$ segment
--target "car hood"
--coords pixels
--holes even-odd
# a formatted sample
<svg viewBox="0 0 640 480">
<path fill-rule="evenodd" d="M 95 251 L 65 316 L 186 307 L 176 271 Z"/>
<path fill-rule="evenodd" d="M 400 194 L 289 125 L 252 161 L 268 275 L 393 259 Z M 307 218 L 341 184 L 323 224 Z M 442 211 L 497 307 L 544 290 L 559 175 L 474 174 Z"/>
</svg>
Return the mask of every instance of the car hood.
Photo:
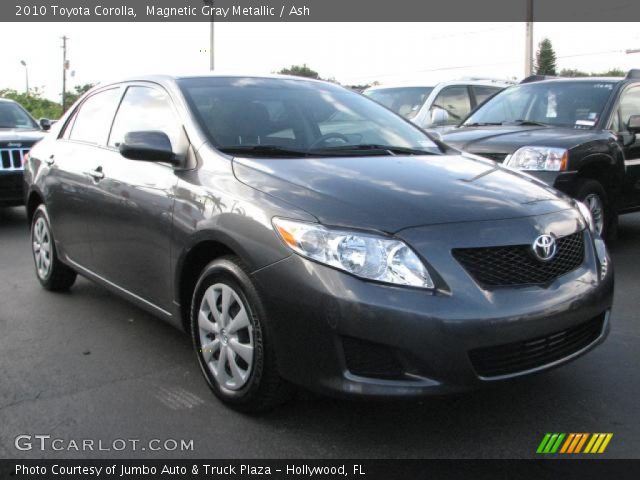
<svg viewBox="0 0 640 480">
<path fill-rule="evenodd" d="M 44 137 L 44 133 L 39 130 L 10 129 L 0 128 L 0 145 L 5 147 L 8 143 L 15 144 L 22 144 L 20 145 L 15 145 L 16 149 L 22 146 L 30 146 Z"/>
<path fill-rule="evenodd" d="M 407 227 L 455 222 L 492 220 L 539 215 L 567 209 L 569 205 L 556 191 L 529 177 L 504 168 L 488 160 L 459 155 L 430 155 L 426 156 L 380 156 L 340 158 L 296 159 L 235 158 L 233 162 L 234 173 L 240 181 L 263 192 L 274 196 L 314 215 L 320 222 L 329 225 L 365 228 L 394 233 Z"/>
<path fill-rule="evenodd" d="M 511 154 L 521 147 L 526 146 L 538 146 L 553 147 L 569 149 L 575 146 L 610 136 L 607 132 L 566 128 L 544 127 L 506 126 L 491 126 L 487 127 L 462 127 L 451 130 L 442 134 L 444 142 L 459 149 L 480 155 L 487 154 Z"/>
</svg>

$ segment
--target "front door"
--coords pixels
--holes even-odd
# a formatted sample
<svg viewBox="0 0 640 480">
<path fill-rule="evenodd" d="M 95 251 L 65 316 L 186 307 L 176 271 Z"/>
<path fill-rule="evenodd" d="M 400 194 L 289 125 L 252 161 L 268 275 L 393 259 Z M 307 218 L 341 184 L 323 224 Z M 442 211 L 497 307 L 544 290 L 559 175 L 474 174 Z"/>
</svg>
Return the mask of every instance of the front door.
<svg viewBox="0 0 640 480">
<path fill-rule="evenodd" d="M 93 253 L 98 273 L 110 282 L 167 313 L 171 311 L 172 287 L 171 262 L 171 241 L 174 189 L 177 182 L 173 167 L 168 164 L 125 159 L 119 152 L 118 148 L 126 133 L 136 131 L 162 131 L 168 135 L 176 152 L 183 143 L 183 132 L 170 99 L 164 90 L 154 86 L 132 85 L 127 88 L 115 118 L 108 143 L 108 153 L 101 167 L 104 177 L 100 182 L 100 240 L 94 244 Z"/>
<path fill-rule="evenodd" d="M 632 115 L 640 115 L 640 83 L 629 87 L 622 93 L 618 110 L 618 119 L 620 136 L 625 144 L 623 147 L 625 159 L 626 173 L 623 189 L 623 203 L 622 208 L 627 209 L 640 206 L 640 135 L 633 135 L 629 133 L 627 127 L 629 120 Z"/>
</svg>

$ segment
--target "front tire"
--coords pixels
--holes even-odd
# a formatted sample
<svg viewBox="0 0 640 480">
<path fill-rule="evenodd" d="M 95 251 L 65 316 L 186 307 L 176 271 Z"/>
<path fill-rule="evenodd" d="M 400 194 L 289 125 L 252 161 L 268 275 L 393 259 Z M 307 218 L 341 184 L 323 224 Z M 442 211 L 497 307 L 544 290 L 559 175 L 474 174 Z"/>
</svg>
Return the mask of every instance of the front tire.
<svg viewBox="0 0 640 480">
<path fill-rule="evenodd" d="M 193 344 L 201 370 L 214 394 L 227 405 L 238 410 L 248 412 L 263 411 L 274 407 L 289 399 L 293 391 L 292 387 L 279 376 L 266 313 L 258 292 L 253 284 L 243 263 L 236 256 L 226 256 L 211 262 L 203 271 L 196 285 L 191 306 L 191 330 Z"/>
<path fill-rule="evenodd" d="M 56 249 L 54 240 L 45 206 L 42 203 L 36 210 L 33 217 L 31 229 L 31 235 L 32 251 L 35 265 L 36 275 L 41 285 L 46 289 L 52 291 L 65 291 L 69 290 L 76 280 L 77 274 L 59 260 Z"/>
<path fill-rule="evenodd" d="M 609 203 L 607 194 L 601 183 L 596 180 L 590 179 L 583 179 L 576 192 L 575 198 L 582 202 L 588 207 L 592 214 L 596 228 L 601 237 L 608 240 L 612 239 L 615 233 L 615 228 L 617 224 L 617 216 L 614 210 Z"/>
</svg>

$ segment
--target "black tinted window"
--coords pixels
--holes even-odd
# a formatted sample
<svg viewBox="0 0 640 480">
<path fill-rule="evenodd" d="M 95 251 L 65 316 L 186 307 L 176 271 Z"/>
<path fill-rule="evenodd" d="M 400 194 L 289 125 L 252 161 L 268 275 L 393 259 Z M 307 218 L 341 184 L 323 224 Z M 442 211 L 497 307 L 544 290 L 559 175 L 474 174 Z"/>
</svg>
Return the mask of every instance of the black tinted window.
<svg viewBox="0 0 640 480">
<path fill-rule="evenodd" d="M 476 100 L 476 104 L 478 105 L 482 104 L 485 100 L 493 95 L 502 89 L 498 87 L 483 86 L 475 85 L 471 87 L 474 93 Z"/>
<path fill-rule="evenodd" d="M 264 146 L 310 151 L 332 148 L 347 148 L 365 146 L 393 146 L 416 149 L 438 149 L 425 133 L 375 102 L 355 93 L 334 85 L 304 80 L 214 77 L 206 78 L 183 79 L 179 82 L 191 107 L 216 145 L 223 150 L 231 147 Z"/>
<path fill-rule="evenodd" d="M 17 104 L 10 102 L 0 101 L 0 128 L 13 128 L 34 129 L 39 127 L 37 125 L 22 107 Z"/>
<path fill-rule="evenodd" d="M 593 128 L 598 121 L 605 105 L 612 93 L 615 83 L 608 81 L 581 81 L 560 81 L 538 82 L 519 85 L 504 90 L 481 106 L 464 124 L 497 124 L 528 121 L 557 126 L 563 126 L 577 128 Z"/>
<path fill-rule="evenodd" d="M 114 147 L 123 142 L 126 133 L 137 131 L 162 131 L 168 135 L 173 147 L 177 145 L 179 134 L 179 124 L 174 113 L 168 96 L 165 92 L 155 88 L 135 86 L 128 88 L 116 115 L 109 141 L 109 145 Z"/>
<path fill-rule="evenodd" d="M 633 115 L 640 115 L 640 86 L 635 86 L 626 90 L 623 94 L 620 103 L 620 117 L 624 127 L 626 130 L 630 117 Z"/>
<path fill-rule="evenodd" d="M 453 125 L 457 124 L 467 116 L 471 110 L 471 105 L 468 91 L 466 86 L 454 86 L 444 88 L 437 96 L 432 107 L 438 107 L 444 109 L 448 114 L 447 125 Z"/>
<path fill-rule="evenodd" d="M 102 145 L 106 144 L 107 139 L 120 96 L 120 88 L 115 88 L 100 92 L 91 96 L 83 102 L 77 114 L 69 137 L 70 139 L 94 144 Z"/>
</svg>

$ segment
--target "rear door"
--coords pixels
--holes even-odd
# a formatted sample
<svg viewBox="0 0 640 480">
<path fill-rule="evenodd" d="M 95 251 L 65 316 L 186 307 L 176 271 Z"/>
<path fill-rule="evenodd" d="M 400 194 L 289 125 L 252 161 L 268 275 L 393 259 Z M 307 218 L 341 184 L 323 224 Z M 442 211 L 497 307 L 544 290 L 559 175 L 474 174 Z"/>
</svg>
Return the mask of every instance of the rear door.
<svg viewBox="0 0 640 480">
<path fill-rule="evenodd" d="M 162 131 L 168 135 L 176 153 L 185 149 L 185 135 L 169 95 L 160 87 L 149 84 L 132 84 L 127 87 L 116 115 L 101 168 L 104 178 L 99 182 L 100 241 L 95 243 L 93 255 L 98 271 L 105 279 L 166 313 L 171 310 L 172 288 L 170 239 L 172 228 L 172 214 L 174 199 L 174 188 L 177 182 L 172 165 L 162 163 L 130 160 L 120 154 L 118 148 L 126 133 L 136 131 Z"/>
<path fill-rule="evenodd" d="M 640 84 L 633 84 L 623 90 L 620 99 L 617 115 L 617 129 L 622 139 L 627 139 L 631 142 L 623 146 L 626 168 L 626 173 L 623 190 L 623 208 L 629 208 L 640 206 L 640 134 L 633 137 L 627 128 L 629 120 L 632 115 L 640 115 Z"/>
<path fill-rule="evenodd" d="M 95 223 L 99 213 L 95 202 L 99 179 L 95 171 L 104 152 L 110 128 L 121 94 L 119 86 L 102 90 L 86 98 L 67 123 L 59 138 L 54 143 L 48 158 L 42 158 L 50 170 L 47 179 L 45 198 L 53 230 L 59 249 L 64 256 L 73 262 L 87 269 L 93 269 L 92 254 L 92 245 L 97 240 Z"/>
</svg>

